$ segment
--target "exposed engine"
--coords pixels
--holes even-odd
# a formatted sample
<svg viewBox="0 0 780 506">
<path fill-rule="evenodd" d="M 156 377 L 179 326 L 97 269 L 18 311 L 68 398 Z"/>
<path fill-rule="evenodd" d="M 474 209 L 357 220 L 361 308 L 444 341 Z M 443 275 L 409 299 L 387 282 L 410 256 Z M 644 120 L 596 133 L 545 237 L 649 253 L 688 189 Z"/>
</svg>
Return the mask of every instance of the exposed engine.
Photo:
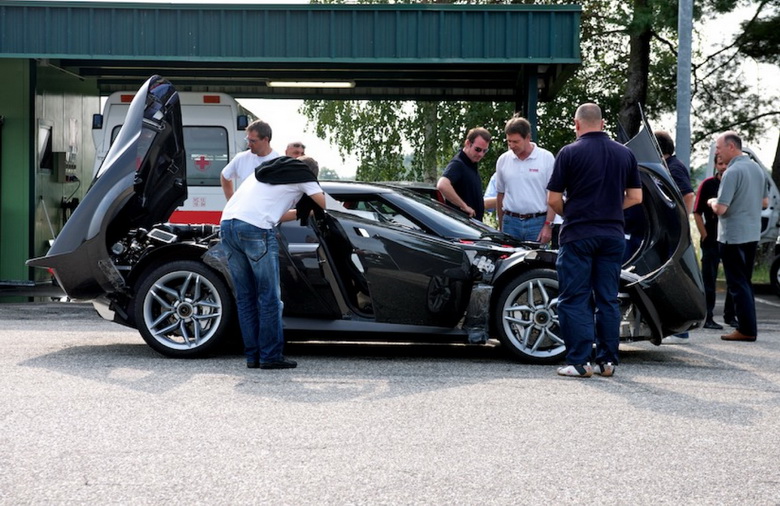
<svg viewBox="0 0 780 506">
<path fill-rule="evenodd" d="M 119 270 L 126 270 L 137 264 L 150 250 L 166 245 L 187 241 L 208 246 L 219 239 L 219 227 L 215 225 L 204 224 L 192 225 L 185 225 L 165 223 L 157 225 L 150 230 L 141 228 L 133 229 L 122 239 L 111 246 L 111 258 Z"/>
</svg>

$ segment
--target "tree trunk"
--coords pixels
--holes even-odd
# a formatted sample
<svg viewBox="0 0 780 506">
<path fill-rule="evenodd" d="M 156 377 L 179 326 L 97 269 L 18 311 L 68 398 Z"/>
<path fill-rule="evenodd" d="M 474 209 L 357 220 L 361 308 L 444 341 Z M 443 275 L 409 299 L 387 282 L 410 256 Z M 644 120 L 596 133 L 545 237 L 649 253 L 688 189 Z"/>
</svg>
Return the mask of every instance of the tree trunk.
<svg viewBox="0 0 780 506">
<path fill-rule="evenodd" d="M 438 143 L 437 134 L 438 129 L 437 102 L 421 102 L 420 108 L 424 121 L 423 136 L 424 134 L 423 155 L 423 181 L 427 183 L 435 183 L 438 178 L 438 170 L 436 162 L 436 155 Z"/>
<path fill-rule="evenodd" d="M 621 103 L 619 118 L 621 124 L 631 138 L 638 133 L 641 122 L 638 104 L 644 105 L 647 99 L 650 56 L 650 44 L 652 33 L 650 10 L 648 6 L 649 0 L 634 0 L 633 20 L 628 27 L 630 39 L 630 50 L 626 88 Z"/>
<path fill-rule="evenodd" d="M 779 135 L 775 156 L 771 168 L 772 179 L 773 179 L 776 185 L 780 189 L 780 137 Z"/>
</svg>

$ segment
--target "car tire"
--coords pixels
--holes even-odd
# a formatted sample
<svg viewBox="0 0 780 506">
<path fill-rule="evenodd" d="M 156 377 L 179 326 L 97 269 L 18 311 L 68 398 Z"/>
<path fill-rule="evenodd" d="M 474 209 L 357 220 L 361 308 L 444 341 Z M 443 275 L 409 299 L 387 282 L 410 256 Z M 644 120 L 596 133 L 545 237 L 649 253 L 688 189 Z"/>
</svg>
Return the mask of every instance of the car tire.
<svg viewBox="0 0 780 506">
<path fill-rule="evenodd" d="M 780 255 L 775 257 L 770 268 L 770 284 L 775 294 L 780 298 Z"/>
<path fill-rule="evenodd" d="M 503 348 L 516 358 L 528 363 L 547 364 L 560 362 L 564 358 L 566 351 L 560 332 L 557 310 L 558 294 L 558 283 L 556 270 L 542 268 L 524 272 L 508 283 L 501 291 L 494 306 L 493 327 L 497 333 Z"/>
<path fill-rule="evenodd" d="M 228 285 L 221 275 L 201 262 L 193 260 L 179 260 L 154 267 L 142 275 L 137 284 L 134 307 L 136 326 L 148 345 L 163 355 L 174 358 L 193 358 L 205 356 L 214 352 L 228 340 L 235 312 L 233 296 Z"/>
</svg>

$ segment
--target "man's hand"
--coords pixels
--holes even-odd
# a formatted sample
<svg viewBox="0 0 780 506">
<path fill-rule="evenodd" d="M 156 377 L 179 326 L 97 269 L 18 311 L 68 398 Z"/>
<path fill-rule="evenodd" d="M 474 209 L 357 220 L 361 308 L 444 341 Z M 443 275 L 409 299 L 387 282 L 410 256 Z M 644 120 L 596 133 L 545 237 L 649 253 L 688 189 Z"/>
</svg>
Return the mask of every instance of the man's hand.
<svg viewBox="0 0 780 506">
<path fill-rule="evenodd" d="M 552 225 L 545 222 L 545 223 L 540 231 L 537 238 L 537 242 L 544 244 L 549 243 L 552 237 Z"/>
</svg>

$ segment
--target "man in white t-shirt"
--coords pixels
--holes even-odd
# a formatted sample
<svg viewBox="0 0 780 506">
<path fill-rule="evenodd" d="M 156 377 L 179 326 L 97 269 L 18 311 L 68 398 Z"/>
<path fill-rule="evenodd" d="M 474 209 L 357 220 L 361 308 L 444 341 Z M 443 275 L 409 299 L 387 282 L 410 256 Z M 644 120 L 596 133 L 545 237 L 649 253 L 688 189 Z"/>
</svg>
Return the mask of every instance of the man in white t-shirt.
<svg viewBox="0 0 780 506">
<path fill-rule="evenodd" d="M 315 173 L 316 162 L 308 157 L 297 159 L 282 157 L 266 163 L 254 174 L 246 179 L 226 205 L 221 218 L 220 229 L 221 243 L 228 253 L 228 264 L 234 287 L 238 314 L 248 368 L 285 369 L 297 367 L 297 363 L 283 356 L 284 340 L 282 322 L 282 308 L 279 267 L 279 249 L 276 226 L 287 212 L 305 195 L 321 208 L 326 208 L 325 195 L 318 182 Z"/>
<path fill-rule="evenodd" d="M 509 150 L 500 156 L 496 164 L 497 213 L 499 229 L 520 240 L 547 243 L 551 240 L 555 213 L 547 204 L 547 185 L 552 174 L 555 159 L 553 154 L 531 142 L 531 125 L 525 118 L 517 117 L 510 118 L 505 127 L 506 140 Z"/>
<path fill-rule="evenodd" d="M 254 120 L 246 129 L 246 138 L 249 149 L 239 153 L 221 170 L 220 182 L 226 199 L 230 200 L 236 189 L 249 175 L 254 174 L 254 169 L 263 163 L 279 157 L 279 153 L 273 150 L 270 145 L 272 130 L 268 124 L 260 120 Z"/>
</svg>

